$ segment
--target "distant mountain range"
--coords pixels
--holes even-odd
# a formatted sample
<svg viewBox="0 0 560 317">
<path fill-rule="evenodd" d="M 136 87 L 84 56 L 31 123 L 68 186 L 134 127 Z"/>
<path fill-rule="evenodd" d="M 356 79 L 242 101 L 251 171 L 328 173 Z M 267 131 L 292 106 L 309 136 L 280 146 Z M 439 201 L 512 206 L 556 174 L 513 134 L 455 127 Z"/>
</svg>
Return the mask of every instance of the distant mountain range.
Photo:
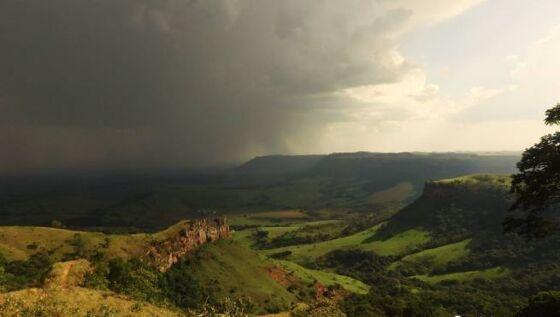
<svg viewBox="0 0 560 317">
<path fill-rule="evenodd" d="M 234 170 L 234 175 L 241 179 L 240 174 L 247 178 L 255 180 L 261 178 L 261 181 L 282 179 L 288 177 L 325 177 L 339 179 L 354 179 L 367 180 L 371 187 L 378 189 L 388 188 L 404 181 L 413 183 L 416 187 L 420 186 L 427 180 L 454 177 L 476 173 L 497 173 L 510 174 L 516 171 L 516 164 L 520 158 L 519 153 L 510 152 L 498 154 L 489 152 L 485 153 L 388 153 L 356 152 L 354 153 L 335 153 L 328 155 L 306 155 L 290 156 L 278 155 L 258 157 L 242 165 Z"/>
</svg>

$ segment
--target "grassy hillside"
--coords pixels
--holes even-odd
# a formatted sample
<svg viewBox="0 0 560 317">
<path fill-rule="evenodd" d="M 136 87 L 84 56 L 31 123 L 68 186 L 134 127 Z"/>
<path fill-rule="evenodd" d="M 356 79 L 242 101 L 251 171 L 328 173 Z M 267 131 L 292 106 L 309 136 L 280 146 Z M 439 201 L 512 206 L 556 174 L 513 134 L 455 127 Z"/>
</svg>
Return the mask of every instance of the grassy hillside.
<svg viewBox="0 0 560 317">
<path fill-rule="evenodd" d="M 155 234 L 110 235 L 94 232 L 80 232 L 62 229 L 35 227 L 0 227 L 0 242 L 14 252 L 5 255 L 9 265 L 10 279 L 18 278 L 18 266 L 24 266 L 20 269 L 26 274 L 36 274 L 27 278 L 34 284 L 26 284 L 23 280 L 20 287 L 38 285 L 39 281 L 45 280 L 46 290 L 24 290 L 14 295 L 17 300 L 8 305 L 28 305 L 30 310 L 40 306 L 48 306 L 45 311 L 50 312 L 65 306 L 72 310 L 66 316 L 73 316 L 72 311 L 78 315 L 90 311 L 90 306 L 80 304 L 82 293 L 85 299 L 91 293 L 94 299 L 100 296 L 108 297 L 110 309 L 122 313 L 134 305 L 141 305 L 132 302 L 112 300 L 112 295 L 93 293 L 89 290 L 76 290 L 76 298 L 72 298 L 70 292 L 49 291 L 53 288 L 66 288 L 80 285 L 85 276 L 95 271 L 86 260 L 75 260 L 66 262 L 54 263 L 47 274 L 43 273 L 53 261 L 82 257 L 99 259 L 96 255 L 97 251 L 104 253 L 102 268 L 107 264 L 117 272 L 103 270 L 96 273 L 97 281 L 111 278 L 112 274 L 132 274 L 128 277 L 139 280 L 129 285 L 126 280 L 119 280 L 125 293 L 144 299 L 144 291 L 154 290 L 155 294 L 161 294 L 156 290 L 159 284 L 152 279 L 165 277 L 135 264 L 130 265 L 108 262 L 109 259 L 117 258 L 125 260 L 144 255 L 146 248 L 151 241 L 165 239 L 177 234 L 182 227 L 181 222 Z M 298 300 L 294 294 L 288 292 L 286 288 L 271 277 L 269 270 L 274 264 L 263 259 L 256 253 L 231 240 L 222 240 L 201 246 L 198 250 L 185 258 L 189 273 L 216 305 L 231 299 L 242 299 L 255 312 L 275 312 L 291 308 Z M 35 262 L 17 264 L 16 260 L 37 261 L 32 258 L 37 254 L 47 255 L 49 259 L 35 268 Z M 113 289 L 111 285 L 101 283 L 101 288 L 120 292 L 119 287 Z M 340 277 L 342 284 L 358 285 L 356 282 Z M 35 292 L 39 299 L 47 298 L 49 303 L 35 302 Z M 30 295 L 29 303 L 16 302 Z M 85 310 L 76 311 L 73 307 L 80 307 Z M 168 316 L 159 312 L 153 316 Z M 34 271 L 25 271 L 29 265 Z M 17 281 L 10 283 L 12 289 Z"/>
<path fill-rule="evenodd" d="M 163 240 L 178 233 L 182 226 L 183 221 L 161 231 L 151 234 L 105 234 L 100 232 L 78 231 L 45 227 L 13 226 L 0 227 L 0 253 L 10 260 L 25 260 L 34 254 L 41 252 L 47 252 L 53 261 L 59 261 L 66 257 L 72 258 L 86 256 L 101 252 L 108 258 L 120 258 L 127 259 L 143 255 L 150 242 Z"/>
<path fill-rule="evenodd" d="M 357 294 L 367 294 L 371 290 L 369 286 L 358 280 L 346 276 L 324 271 L 308 269 L 301 266 L 293 262 L 282 260 L 274 260 L 274 262 L 284 268 L 288 273 L 293 275 L 299 280 L 307 284 L 313 284 L 318 282 L 326 286 L 339 286 L 349 292 Z"/>
<path fill-rule="evenodd" d="M 70 317 L 112 316 L 119 317 L 129 316 L 148 317 L 170 317 L 189 316 L 191 315 L 157 307 L 148 303 L 136 301 L 110 292 L 106 292 L 82 288 L 62 289 L 40 289 L 32 288 L 8 293 L 0 294 L 0 312 L 6 317 L 49 316 Z"/>
<path fill-rule="evenodd" d="M 271 244 L 285 243 L 282 245 L 293 245 L 300 244 L 302 240 L 315 238 L 319 236 L 323 237 L 323 235 L 336 236 L 340 235 L 346 226 L 345 222 L 338 220 L 321 220 L 319 221 L 309 221 L 292 223 L 288 223 L 280 225 L 274 225 L 267 223 L 262 226 L 241 230 L 234 231 L 233 235 L 233 239 L 249 248 L 253 247 L 258 248 L 266 247 Z M 264 241 L 260 241 L 262 245 L 257 246 L 254 235 L 258 232 L 266 232 L 266 237 Z M 245 218 L 246 224 L 249 225 L 249 219 Z M 257 222 L 253 222 L 250 226 L 256 226 Z M 274 224 L 276 221 L 270 221 Z M 303 219 L 297 218 L 298 221 Z"/>
<path fill-rule="evenodd" d="M 367 251 L 372 251 L 380 255 L 396 255 L 410 252 L 429 241 L 429 234 L 421 230 L 413 229 L 402 232 L 384 240 L 379 240 L 374 238 L 381 225 L 377 225 L 364 231 L 348 236 L 332 240 L 316 243 L 292 246 L 266 250 L 263 253 L 270 256 L 290 252 L 286 259 L 302 264 L 308 264 L 312 263 L 319 257 L 326 254 L 331 251 L 342 249 L 359 249 Z"/>
<path fill-rule="evenodd" d="M 270 264 L 262 259 L 255 253 L 232 241 L 218 241 L 204 246 L 189 258 L 189 266 L 193 275 L 205 289 L 206 289 L 217 299 L 229 297 L 236 298 L 242 298 L 255 305 L 257 311 L 266 312 L 267 310 L 276 311 L 288 310 L 296 302 L 296 298 L 281 285 L 269 276 L 267 269 Z"/>
<path fill-rule="evenodd" d="M 102 251 L 111 257 L 119 257 L 128 258 L 134 255 L 140 255 L 147 245 L 148 239 L 147 235 L 107 235 L 100 233 L 67 230 L 42 227 L 0 227 L 0 244 L 2 247 L 1 251 L 6 258 L 10 260 L 25 260 L 30 256 L 39 252 L 48 252 L 54 260 L 60 260 L 66 256 L 70 256 L 76 252 L 79 243 L 83 252 L 90 253 L 98 251 Z"/>
<path fill-rule="evenodd" d="M 439 283 L 445 281 L 468 281 L 476 279 L 483 279 L 490 280 L 508 276 L 510 274 L 510 270 L 502 267 L 493 268 L 482 270 L 470 271 L 449 273 L 437 275 L 418 275 L 412 277 L 423 281 L 432 284 Z"/>
<path fill-rule="evenodd" d="M 236 213 L 232 220 L 238 227 L 231 241 L 221 241 L 203 246 L 175 266 L 168 274 L 149 269 L 133 261 L 108 265 L 105 272 L 102 265 L 95 267 L 104 273 L 92 281 L 107 281 L 106 287 L 112 291 L 133 296 L 137 291 L 143 300 L 171 291 L 160 304 L 165 308 L 169 299 L 176 306 L 185 298 L 196 298 L 219 307 L 220 300 L 242 299 L 251 311 L 257 313 L 287 312 L 302 301 L 313 308 L 318 283 L 335 288 L 337 295 L 345 295 L 339 306 L 350 316 L 390 316 L 398 312 L 418 312 L 425 316 L 482 315 L 510 317 L 523 305 L 526 297 L 540 290 L 557 290 L 560 282 L 558 271 L 560 237 L 529 242 L 512 235 L 504 235 L 501 224 L 509 205 L 508 191 L 509 177 L 505 175 L 486 175 L 478 174 L 427 182 L 423 195 L 382 223 L 367 221 L 365 213 L 355 218 L 333 216 L 331 209 L 321 214 L 312 210 L 288 208 L 276 208 L 258 212 L 251 210 Z M 17 227 L 0 227 L 0 250 L 10 261 L 29 259 L 28 263 L 12 262 L 3 264 L 7 278 L 12 278 L 27 267 L 48 266 L 32 256 L 42 251 L 49 251 L 54 258 L 63 259 L 83 253 L 87 257 L 100 250 L 112 257 L 129 258 L 138 254 L 150 241 L 164 239 L 175 234 L 182 226 L 178 224 L 152 234 L 114 235 L 49 228 Z M 411 182 L 400 182 L 381 190 L 370 188 L 366 180 L 331 182 L 321 178 L 321 185 L 312 189 L 317 195 L 342 202 L 369 200 L 370 204 L 391 204 L 411 192 Z M 176 312 L 159 308 L 112 293 L 76 288 L 76 297 L 88 296 L 103 303 L 99 296 L 108 300 L 107 307 L 116 307 L 123 316 L 134 309 L 137 315 L 172 316 Z M 91 308 L 76 298 L 76 303 L 64 289 L 22 290 L 18 298 L 48 298 L 39 305 L 57 305 L 86 311 Z M 50 285 L 72 285 L 89 269 L 73 262 L 55 263 L 46 280 L 56 279 Z M 41 279 L 41 270 L 27 272 L 34 287 Z M 259 189 L 271 193 L 287 183 Z M 323 234 L 327 239 L 302 243 L 304 238 L 318 239 Z M 293 198 L 305 200 L 309 198 L 309 191 Z M 16 299 L 10 300 L 12 307 L 24 307 Z M 276 196 L 279 200 L 289 200 L 289 194 Z M 258 237 L 257 232 L 262 236 L 261 244 L 254 244 Z M 180 290 L 185 290 L 194 296 L 185 296 Z M 338 191 L 345 183 L 350 187 Z M 348 159 L 363 159 L 359 155 Z M 330 215 L 330 220 L 318 220 Z M 116 279 L 119 269 L 123 275 Z"/>
<path fill-rule="evenodd" d="M 300 300 L 309 300 L 312 296 L 314 283 L 318 282 L 326 286 L 340 287 L 350 293 L 366 294 L 370 287 L 355 279 L 338 274 L 308 269 L 287 261 L 270 261 L 233 240 L 223 240 L 201 246 L 197 251 L 187 256 L 182 264 L 188 267 L 187 271 L 202 289 L 213 305 L 218 305 L 231 299 L 240 300 L 253 312 L 264 313 L 290 310 Z M 44 279 L 45 289 L 29 289 L 8 293 L 4 310 L 8 311 L 23 307 L 24 311 L 40 311 L 49 315 L 55 312 L 61 316 L 68 316 L 105 313 L 92 308 L 99 307 L 116 316 L 126 316 L 131 308 L 131 317 L 136 311 L 138 316 L 174 316 L 175 312 L 165 310 L 112 293 L 76 288 L 75 295 L 67 289 L 83 285 L 84 278 L 95 272 L 96 268 L 83 259 L 54 263 Z M 41 250 L 52 250 L 50 259 L 55 261 L 75 254 L 75 244 L 76 234 L 80 234 L 84 256 L 94 251 L 94 247 L 109 240 L 118 242 L 122 248 L 115 250 L 103 246 L 100 251 L 106 251 L 113 257 L 121 257 L 127 259 L 144 253 L 139 251 L 148 241 L 165 239 L 177 233 L 182 228 L 180 223 L 153 234 L 119 235 L 108 235 L 92 232 L 79 232 L 61 229 L 35 227 L 10 227 L 0 228 L 5 243 L 15 250 L 21 250 L 23 259 L 28 259 Z M 140 280 L 131 284 L 133 288 L 123 288 L 124 294 L 134 295 L 146 300 L 142 292 L 158 286 L 150 278 L 155 273 L 138 267 L 118 264 L 118 270 L 132 270 L 129 277 Z M 81 302 L 88 296 L 96 300 L 100 295 L 105 299 L 100 306 L 85 305 Z M 287 285 L 277 278 L 278 267 L 289 277 Z M 112 271 L 102 271 L 103 277 L 97 277 L 96 281 L 111 277 Z M 270 232 L 277 230 L 284 233 L 289 227 L 269 227 Z M 293 292 L 287 291 L 292 284 L 301 291 Z M 26 247 L 30 244 L 39 243 L 37 248 Z M 336 223 L 331 221 L 313 223 L 315 224 Z M 301 224 L 294 224 L 293 228 L 298 229 Z M 112 291 L 121 293 L 118 287 Z"/>
<path fill-rule="evenodd" d="M 434 248 L 424 250 L 405 256 L 400 260 L 391 264 L 388 268 L 392 270 L 400 266 L 408 264 L 422 264 L 434 269 L 442 267 L 452 261 L 456 261 L 469 255 L 470 250 L 467 248 L 472 239 L 466 239 L 456 243 L 449 244 Z"/>
</svg>

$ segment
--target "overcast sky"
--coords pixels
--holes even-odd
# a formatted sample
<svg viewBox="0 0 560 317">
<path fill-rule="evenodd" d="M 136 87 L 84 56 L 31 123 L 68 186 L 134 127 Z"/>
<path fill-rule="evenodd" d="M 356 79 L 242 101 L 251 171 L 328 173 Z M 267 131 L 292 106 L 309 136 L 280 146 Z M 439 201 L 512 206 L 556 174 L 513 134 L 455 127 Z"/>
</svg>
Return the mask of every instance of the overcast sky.
<svg viewBox="0 0 560 317">
<path fill-rule="evenodd" d="M 522 150 L 548 131 L 542 123 L 545 110 L 560 100 L 560 2 L 553 0 L 227 0 L 2 0 L 0 8 L 0 171 L 95 168 L 108 169 L 182 168 L 228 162 L 271 153 L 297 154 L 351 151 L 467 151 Z"/>
</svg>

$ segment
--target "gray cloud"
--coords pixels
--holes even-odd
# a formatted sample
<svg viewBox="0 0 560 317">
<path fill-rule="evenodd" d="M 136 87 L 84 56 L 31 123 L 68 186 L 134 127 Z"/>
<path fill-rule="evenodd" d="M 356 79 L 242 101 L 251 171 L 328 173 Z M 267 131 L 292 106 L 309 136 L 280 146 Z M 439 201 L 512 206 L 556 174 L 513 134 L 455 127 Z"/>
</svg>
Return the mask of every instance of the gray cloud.
<svg viewBox="0 0 560 317">
<path fill-rule="evenodd" d="M 395 82 L 412 67 L 408 63 L 395 60 L 392 34 L 399 32 L 411 17 L 413 11 L 398 8 L 386 9 L 382 5 L 386 1 L 268 0 L 230 0 L 226 1 L 198 0 L 4 0 L 0 4 L 0 148 L 5 154 L 0 159 L 0 170 L 73 167 L 111 168 L 178 167 L 218 163 L 261 153 L 290 151 L 290 143 L 304 135 L 310 145 L 315 137 L 308 132 L 332 120 L 333 107 L 344 107 L 344 102 L 337 92 L 350 87 Z"/>
</svg>

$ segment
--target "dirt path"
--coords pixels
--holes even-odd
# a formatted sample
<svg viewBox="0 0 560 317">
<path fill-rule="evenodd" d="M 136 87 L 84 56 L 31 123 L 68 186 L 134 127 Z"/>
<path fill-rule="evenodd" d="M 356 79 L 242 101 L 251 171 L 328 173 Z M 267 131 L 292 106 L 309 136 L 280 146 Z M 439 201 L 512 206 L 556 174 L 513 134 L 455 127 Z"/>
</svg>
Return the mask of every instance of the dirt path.
<svg viewBox="0 0 560 317">
<path fill-rule="evenodd" d="M 64 289 L 67 289 L 68 287 L 67 283 L 69 271 L 76 265 L 77 261 L 70 261 L 66 263 L 65 264 L 59 278 L 60 287 Z"/>
<path fill-rule="evenodd" d="M 79 259 L 80 260 L 75 260 L 64 262 L 55 263 L 51 271 L 46 278 L 44 286 L 48 288 L 59 288 L 66 289 L 78 286 L 82 283 L 85 276 L 94 270 L 91 265 L 87 260 Z"/>
</svg>

